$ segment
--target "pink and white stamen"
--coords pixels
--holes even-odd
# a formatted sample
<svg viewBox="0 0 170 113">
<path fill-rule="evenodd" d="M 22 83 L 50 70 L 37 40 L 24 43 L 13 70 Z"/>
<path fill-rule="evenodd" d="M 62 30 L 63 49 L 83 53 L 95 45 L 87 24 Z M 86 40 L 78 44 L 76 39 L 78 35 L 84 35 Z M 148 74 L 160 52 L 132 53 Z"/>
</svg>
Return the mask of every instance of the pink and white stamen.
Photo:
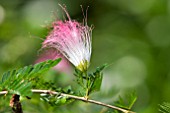
<svg viewBox="0 0 170 113">
<path fill-rule="evenodd" d="M 67 16 L 68 20 L 63 21 L 61 20 L 55 21 L 53 24 L 53 29 L 47 37 L 45 41 L 43 43 L 43 48 L 48 47 L 52 47 L 57 49 L 58 50 L 77 68 L 82 71 L 86 71 L 89 66 L 90 62 L 91 54 L 91 49 L 92 49 L 91 45 L 92 41 L 91 42 L 92 34 L 92 28 L 87 25 L 87 21 L 86 17 L 84 22 L 83 23 L 79 23 L 76 21 L 71 19 L 68 13 L 65 8 L 66 7 L 61 6 L 61 7 L 65 12 Z"/>
</svg>

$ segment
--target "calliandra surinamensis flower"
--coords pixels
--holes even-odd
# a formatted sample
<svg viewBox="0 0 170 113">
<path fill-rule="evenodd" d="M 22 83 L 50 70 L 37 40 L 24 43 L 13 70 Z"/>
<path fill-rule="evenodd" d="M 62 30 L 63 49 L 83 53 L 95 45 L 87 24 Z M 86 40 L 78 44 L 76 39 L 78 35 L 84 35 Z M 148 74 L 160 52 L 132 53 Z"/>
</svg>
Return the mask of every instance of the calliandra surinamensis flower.
<svg viewBox="0 0 170 113">
<path fill-rule="evenodd" d="M 43 43 L 43 48 L 46 47 L 51 47 L 55 48 L 61 52 L 76 68 L 82 71 L 86 71 L 89 66 L 90 62 L 91 54 L 91 42 L 92 32 L 92 28 L 87 25 L 87 15 L 85 18 L 83 23 L 79 23 L 76 21 L 71 19 L 68 13 L 64 7 L 60 5 L 61 7 L 65 12 L 67 16 L 68 20 L 63 20 L 65 21 L 59 20 L 54 22 L 53 25 L 53 29 L 47 37 L 45 41 Z"/>
</svg>

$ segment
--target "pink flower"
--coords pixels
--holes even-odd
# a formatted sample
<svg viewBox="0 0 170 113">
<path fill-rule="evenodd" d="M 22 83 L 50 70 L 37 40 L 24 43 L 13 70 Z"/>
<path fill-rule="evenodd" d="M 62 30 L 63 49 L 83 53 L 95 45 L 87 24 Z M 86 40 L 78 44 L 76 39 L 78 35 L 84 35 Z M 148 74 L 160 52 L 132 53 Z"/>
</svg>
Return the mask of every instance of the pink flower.
<svg viewBox="0 0 170 113">
<path fill-rule="evenodd" d="M 45 41 L 43 43 L 43 48 L 48 47 L 56 48 L 59 51 L 75 66 L 80 70 L 82 71 L 86 71 L 89 66 L 90 62 L 91 54 L 91 42 L 92 32 L 92 28 L 87 25 L 87 19 L 85 19 L 85 23 L 83 24 L 71 19 L 68 13 L 65 8 L 61 6 L 61 7 L 65 12 L 68 18 L 69 19 L 64 21 L 60 20 L 59 20 L 53 23 L 53 29 L 47 37 Z"/>
</svg>

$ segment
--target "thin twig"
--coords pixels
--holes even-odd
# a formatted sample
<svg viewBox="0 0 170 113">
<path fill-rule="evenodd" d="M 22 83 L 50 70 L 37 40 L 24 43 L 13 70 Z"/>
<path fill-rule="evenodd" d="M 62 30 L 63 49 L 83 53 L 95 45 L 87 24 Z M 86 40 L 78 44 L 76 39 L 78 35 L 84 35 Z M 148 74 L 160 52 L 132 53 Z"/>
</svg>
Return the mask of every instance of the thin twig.
<svg viewBox="0 0 170 113">
<path fill-rule="evenodd" d="M 131 111 L 130 111 L 126 109 L 121 108 L 108 104 L 104 104 L 106 103 L 100 102 L 95 100 L 87 99 L 86 98 L 73 95 L 62 93 L 49 90 L 43 90 L 35 89 L 30 90 L 34 93 L 43 93 L 56 95 L 61 94 L 59 95 L 63 96 L 77 100 L 81 100 L 82 101 L 91 103 L 106 107 L 111 108 L 116 110 L 121 111 L 124 113 L 136 113 Z M 9 93 L 6 91 L 2 91 L 1 93 L 0 91 L 0 95 Z"/>
</svg>

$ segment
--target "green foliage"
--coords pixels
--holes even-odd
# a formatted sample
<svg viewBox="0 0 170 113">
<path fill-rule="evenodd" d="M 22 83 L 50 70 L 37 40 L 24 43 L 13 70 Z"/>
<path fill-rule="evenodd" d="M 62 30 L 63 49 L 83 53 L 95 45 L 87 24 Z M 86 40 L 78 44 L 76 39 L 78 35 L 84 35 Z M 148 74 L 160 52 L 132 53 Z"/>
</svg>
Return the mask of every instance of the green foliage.
<svg viewBox="0 0 170 113">
<path fill-rule="evenodd" d="M 136 101 L 137 100 L 137 96 L 135 92 L 131 92 L 133 93 L 129 93 L 124 96 L 124 98 L 120 96 L 119 95 L 119 100 L 118 100 L 113 104 L 121 108 L 127 109 L 130 110 Z M 119 111 L 114 111 L 114 113 L 119 113 Z"/>
<path fill-rule="evenodd" d="M 66 87 L 62 89 L 63 88 L 58 88 L 56 91 L 60 93 L 57 95 L 48 94 L 44 93 L 40 94 L 41 98 L 40 97 L 41 100 L 46 102 L 53 106 L 59 106 L 63 105 L 68 104 L 74 101 L 74 99 L 69 98 L 65 96 L 61 95 L 61 93 L 69 94 L 73 94 L 73 92 L 71 86 L 67 86 L 69 87 Z"/>
<path fill-rule="evenodd" d="M 161 111 L 163 113 L 170 113 L 170 103 L 166 102 L 162 103 L 164 104 L 159 105 L 160 107 L 159 111 Z"/>
<path fill-rule="evenodd" d="M 46 89 L 56 91 L 58 89 L 55 83 L 50 81 L 46 81 L 43 79 L 41 78 L 43 77 L 38 77 L 34 78 L 34 80 L 32 81 L 33 85 L 32 88 L 35 89 Z"/>
<path fill-rule="evenodd" d="M 56 93 L 54 94 L 49 92 L 47 93 L 41 93 L 40 95 L 40 99 L 45 102 L 50 104 L 52 106 L 59 106 L 63 105 L 68 104 L 76 100 L 71 98 L 67 95 L 76 95 L 75 91 L 72 90 L 71 86 L 70 86 L 63 88 L 58 88 L 54 83 L 49 81 L 45 81 L 40 75 L 41 74 L 49 69 L 59 63 L 61 59 L 57 59 L 55 60 L 50 60 L 33 65 L 28 66 L 24 66 L 26 67 L 15 70 L 9 71 L 3 74 L 2 78 L 0 82 L 0 90 L 5 90 L 9 92 L 11 94 L 17 94 L 23 96 L 31 96 L 32 92 L 31 91 L 32 88 L 42 89 L 54 91 Z M 81 88 L 80 90 L 76 88 L 76 91 L 79 90 L 81 94 L 77 94 L 83 96 L 88 99 L 90 94 L 96 91 L 99 91 L 101 86 L 103 75 L 102 70 L 108 65 L 104 65 L 100 67 L 97 67 L 95 71 L 92 73 L 83 72 L 79 70 L 75 69 L 75 74 L 77 81 L 77 82 Z M 121 97 L 119 97 L 119 100 L 114 104 L 117 106 L 125 109 L 129 109 L 130 110 L 132 106 L 135 102 L 136 101 L 136 97 L 133 92 L 133 94 L 129 95 L 126 97 L 127 101 L 126 101 Z M 120 111 L 114 111 L 117 113 Z"/>
<path fill-rule="evenodd" d="M 95 91 L 99 91 L 101 86 L 103 75 L 102 70 L 107 66 L 106 64 L 100 67 L 97 67 L 96 71 L 92 73 L 83 72 L 79 71 L 81 70 L 75 69 L 75 73 L 74 75 L 76 76 L 77 82 L 81 87 L 80 94 L 78 95 L 84 96 L 88 98 L 88 95 L 93 92 Z"/>
<path fill-rule="evenodd" d="M 103 75 L 102 70 L 108 65 L 104 64 L 103 66 L 99 67 L 97 67 L 96 71 L 91 75 L 89 75 L 90 82 L 89 87 L 89 93 L 96 91 L 99 91 L 102 83 Z"/>
<path fill-rule="evenodd" d="M 46 71 L 60 62 L 61 59 L 57 59 L 55 60 L 48 60 L 44 62 L 39 63 L 34 65 L 26 66 L 23 68 L 17 69 L 19 70 L 14 70 L 6 72 L 2 75 L 2 78 L 0 82 L 0 90 L 6 90 L 10 93 L 12 94 L 16 94 L 24 96 L 31 96 L 32 92 L 31 93 L 32 84 L 32 80 L 37 77 L 41 75 L 40 74 Z"/>
</svg>

